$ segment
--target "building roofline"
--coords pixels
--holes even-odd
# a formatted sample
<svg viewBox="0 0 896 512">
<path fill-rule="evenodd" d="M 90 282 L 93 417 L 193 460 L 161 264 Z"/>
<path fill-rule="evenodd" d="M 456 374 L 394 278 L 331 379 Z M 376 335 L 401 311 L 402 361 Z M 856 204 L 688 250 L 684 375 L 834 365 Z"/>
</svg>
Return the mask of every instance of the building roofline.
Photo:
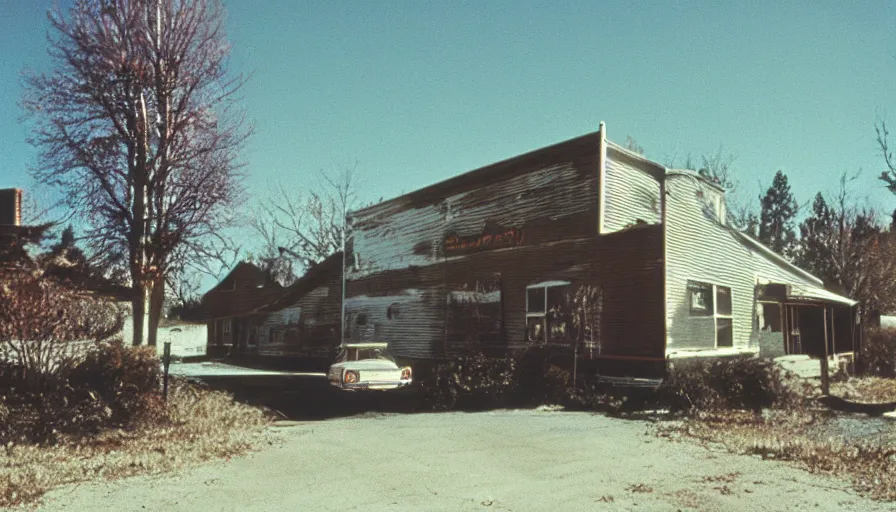
<svg viewBox="0 0 896 512">
<path fill-rule="evenodd" d="M 342 255 L 342 251 L 337 251 L 318 264 L 308 269 L 305 274 L 300 277 L 292 284 L 284 288 L 284 293 L 272 300 L 268 303 L 257 307 L 252 311 L 263 312 L 267 312 L 276 311 L 288 307 L 293 304 L 304 295 L 319 285 L 327 276 L 327 272 L 341 267 Z"/>
<path fill-rule="evenodd" d="M 467 171 L 415 190 L 383 201 L 379 203 L 348 212 L 349 217 L 366 214 L 374 210 L 403 201 L 419 197 L 424 197 L 440 189 L 457 187 L 475 178 L 489 179 L 509 173 L 512 169 L 512 164 L 535 157 L 540 153 L 545 153 L 564 145 L 571 145 L 583 143 L 593 138 L 596 145 L 601 132 L 595 131 L 532 150 Z"/>
<path fill-rule="evenodd" d="M 760 250 L 766 256 L 773 260 L 781 266 L 796 273 L 801 275 L 809 280 L 815 282 L 819 287 L 824 287 L 824 282 L 819 278 L 806 271 L 792 263 L 782 256 L 778 254 L 760 242 L 745 234 L 731 227 L 726 225 L 727 229 L 733 233 L 737 237 L 748 244 Z"/>
<path fill-rule="evenodd" d="M 689 169 L 671 168 L 666 168 L 666 176 L 684 176 L 693 178 L 701 181 L 707 185 L 723 193 L 723 194 L 727 192 L 725 188 L 701 175 L 697 171 Z"/>
<path fill-rule="evenodd" d="M 662 180 L 668 169 L 663 165 L 648 158 L 640 154 L 630 150 L 608 139 L 606 141 L 608 149 L 623 155 L 628 158 L 642 164 L 652 167 L 655 172 L 654 177 L 659 180 Z"/>
</svg>

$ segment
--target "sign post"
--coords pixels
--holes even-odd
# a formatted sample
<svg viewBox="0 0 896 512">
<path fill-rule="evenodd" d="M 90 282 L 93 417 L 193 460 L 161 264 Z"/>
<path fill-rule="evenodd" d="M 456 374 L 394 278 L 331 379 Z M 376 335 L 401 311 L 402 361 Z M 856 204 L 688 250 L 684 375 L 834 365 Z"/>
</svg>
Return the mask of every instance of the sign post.
<svg viewBox="0 0 896 512">
<path fill-rule="evenodd" d="M 171 342 L 169 341 L 164 342 L 163 361 L 164 372 L 163 375 L 163 396 L 165 400 L 167 400 L 168 388 L 168 383 L 170 359 L 170 354 Z"/>
</svg>

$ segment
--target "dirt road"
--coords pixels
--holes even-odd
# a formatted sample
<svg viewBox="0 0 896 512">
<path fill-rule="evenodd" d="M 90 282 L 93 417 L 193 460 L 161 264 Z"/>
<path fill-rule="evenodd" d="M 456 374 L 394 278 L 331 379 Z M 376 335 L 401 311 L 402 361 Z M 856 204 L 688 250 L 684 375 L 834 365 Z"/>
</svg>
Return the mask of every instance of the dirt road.
<svg viewBox="0 0 896 512">
<path fill-rule="evenodd" d="M 59 489 L 48 494 L 43 511 L 353 511 L 447 511 L 722 510 L 864 510 L 888 510 L 892 507 L 859 498 L 842 481 L 814 476 L 780 463 L 706 449 L 691 442 L 674 442 L 654 436 L 648 422 L 615 419 L 593 414 L 525 410 L 476 413 L 412 414 L 372 414 L 272 428 L 261 450 L 245 457 L 221 462 L 166 477 L 138 478 Z"/>
</svg>

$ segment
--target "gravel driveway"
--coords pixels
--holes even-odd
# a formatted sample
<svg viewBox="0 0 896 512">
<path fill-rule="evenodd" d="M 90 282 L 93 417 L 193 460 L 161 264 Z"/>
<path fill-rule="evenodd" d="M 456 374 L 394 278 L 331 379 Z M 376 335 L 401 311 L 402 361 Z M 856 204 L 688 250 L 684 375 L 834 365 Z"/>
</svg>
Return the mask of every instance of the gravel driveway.
<svg viewBox="0 0 896 512">
<path fill-rule="evenodd" d="M 843 481 L 814 476 L 779 462 L 729 454 L 688 442 L 674 442 L 654 436 L 649 422 L 616 419 L 594 414 L 525 410 L 509 410 L 479 413 L 371 414 L 312 422 L 295 422 L 270 429 L 260 450 L 248 456 L 212 464 L 166 477 L 144 477 L 58 489 L 47 495 L 43 510 L 54 511 L 352 511 L 451 511 L 720 510 L 863 510 L 888 510 L 892 507 L 860 498 Z"/>
</svg>

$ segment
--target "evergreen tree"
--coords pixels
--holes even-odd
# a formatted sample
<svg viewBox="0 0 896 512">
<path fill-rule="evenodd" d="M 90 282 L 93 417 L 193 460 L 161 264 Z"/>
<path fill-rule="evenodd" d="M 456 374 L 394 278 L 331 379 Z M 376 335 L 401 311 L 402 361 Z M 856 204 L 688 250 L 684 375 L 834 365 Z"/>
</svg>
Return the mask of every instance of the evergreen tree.
<svg viewBox="0 0 896 512">
<path fill-rule="evenodd" d="M 777 253 L 787 258 L 792 258 L 796 243 L 795 218 L 798 212 L 798 205 L 792 193 L 786 176 L 780 169 L 775 175 L 771 186 L 764 196 L 760 198 L 761 204 L 761 210 L 759 228 L 759 241 Z"/>
<path fill-rule="evenodd" d="M 801 223 L 799 227 L 801 238 L 796 257 L 797 265 L 820 278 L 827 283 L 832 281 L 831 264 L 836 243 L 838 224 L 836 216 L 825 200 L 820 191 L 815 197 L 812 207 L 812 214 Z"/>
</svg>

